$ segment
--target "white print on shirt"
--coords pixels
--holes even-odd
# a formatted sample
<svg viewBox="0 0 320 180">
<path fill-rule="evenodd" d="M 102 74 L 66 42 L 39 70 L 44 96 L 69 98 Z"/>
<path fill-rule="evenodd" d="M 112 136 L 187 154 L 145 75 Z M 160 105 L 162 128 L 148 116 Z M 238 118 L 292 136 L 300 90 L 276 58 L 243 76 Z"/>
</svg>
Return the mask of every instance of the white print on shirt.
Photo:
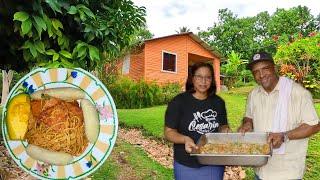
<svg viewBox="0 0 320 180">
<path fill-rule="evenodd" d="M 188 130 L 191 131 L 196 131 L 200 134 L 204 134 L 207 133 L 212 132 L 216 129 L 215 128 L 219 127 L 219 123 L 216 122 L 217 112 L 212 110 L 213 109 L 208 109 L 208 110 L 201 113 L 198 111 L 195 113 L 193 113 L 194 117 L 194 118 L 190 123 L 188 127 Z"/>
</svg>

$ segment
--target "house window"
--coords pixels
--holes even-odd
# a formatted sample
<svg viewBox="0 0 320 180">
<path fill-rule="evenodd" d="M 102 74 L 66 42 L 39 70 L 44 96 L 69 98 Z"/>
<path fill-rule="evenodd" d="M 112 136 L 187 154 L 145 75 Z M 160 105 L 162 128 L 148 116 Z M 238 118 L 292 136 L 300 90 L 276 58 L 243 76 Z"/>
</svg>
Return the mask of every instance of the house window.
<svg viewBox="0 0 320 180">
<path fill-rule="evenodd" d="M 163 71 L 176 72 L 176 64 L 177 58 L 176 54 L 171 53 L 167 52 L 163 52 L 162 67 L 162 69 Z"/>
<path fill-rule="evenodd" d="M 128 74 L 129 74 L 130 64 L 130 55 L 131 54 L 127 55 L 124 57 L 122 69 L 122 74 L 125 74 L 123 75 Z"/>
</svg>

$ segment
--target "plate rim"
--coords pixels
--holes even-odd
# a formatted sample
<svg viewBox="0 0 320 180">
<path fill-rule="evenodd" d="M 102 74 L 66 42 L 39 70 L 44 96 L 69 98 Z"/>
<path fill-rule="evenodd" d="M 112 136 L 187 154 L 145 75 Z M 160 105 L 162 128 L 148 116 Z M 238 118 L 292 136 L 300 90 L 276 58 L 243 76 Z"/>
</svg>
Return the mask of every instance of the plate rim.
<svg viewBox="0 0 320 180">
<path fill-rule="evenodd" d="M 114 147 L 117 138 L 118 132 L 118 118 L 116 106 L 113 99 L 111 95 L 103 83 L 95 76 L 89 72 L 81 68 L 36 68 L 31 71 L 25 75 L 21 78 L 19 80 L 13 87 L 9 92 L 8 97 L 2 110 L 2 115 L 1 124 L 3 140 L 6 148 L 8 151 L 11 157 L 18 166 L 33 176 L 38 178 L 51 179 L 61 179 L 61 178 L 45 176 L 40 174 L 36 171 L 31 168 L 27 168 L 23 162 L 22 164 L 22 159 L 15 156 L 8 144 L 9 139 L 7 139 L 6 128 L 6 122 L 7 107 L 10 99 L 17 95 L 18 88 L 23 82 L 34 74 L 40 73 L 44 73 L 49 70 L 54 69 L 64 69 L 68 72 L 74 70 L 79 71 L 89 78 L 95 82 L 95 85 L 102 89 L 105 94 L 106 94 L 106 98 L 110 104 L 112 109 L 113 129 L 113 134 L 108 139 L 109 144 L 109 148 L 103 153 L 101 160 L 96 162 L 95 166 L 87 170 L 76 176 L 65 176 L 64 179 L 78 179 L 86 177 L 94 172 L 98 169 L 105 163 L 107 159 L 110 155 Z M 62 166 L 65 167 L 73 164 L 86 157 L 90 152 L 91 154 L 93 149 L 97 141 L 92 145 L 91 145 L 90 149 L 85 155 L 81 153 L 81 159 L 78 159 L 69 164 Z M 57 82 L 48 82 L 51 83 L 66 83 L 72 86 L 74 86 L 84 91 L 91 102 L 96 102 L 88 94 L 85 90 L 81 88 L 74 84 L 67 82 L 55 81 Z M 27 142 L 23 141 L 19 142 L 25 147 Z M 45 83 L 37 88 L 40 88 L 44 85 L 49 83 Z M 59 167 L 56 165 L 49 165 L 52 166 Z M 40 160 L 33 159 L 37 162 Z M 98 125 L 101 126 L 101 121 Z M 99 129 L 99 136 L 100 134 L 100 127 Z M 26 156 L 31 158 L 29 155 Z M 99 121 L 101 120 L 99 116 Z"/>
</svg>

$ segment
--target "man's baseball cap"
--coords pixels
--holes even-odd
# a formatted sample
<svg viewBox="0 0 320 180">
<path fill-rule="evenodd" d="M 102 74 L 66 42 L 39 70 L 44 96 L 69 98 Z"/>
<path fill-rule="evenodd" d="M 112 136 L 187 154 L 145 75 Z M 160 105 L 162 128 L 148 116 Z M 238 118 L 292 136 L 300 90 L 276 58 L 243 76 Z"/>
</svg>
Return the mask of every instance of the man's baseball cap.
<svg viewBox="0 0 320 180">
<path fill-rule="evenodd" d="M 247 69 L 250 69 L 250 71 L 252 67 L 255 63 L 263 61 L 268 61 L 273 63 L 274 65 L 274 61 L 271 55 L 265 52 L 257 52 L 259 53 L 255 53 L 249 61 L 248 66 L 247 64 Z"/>
</svg>

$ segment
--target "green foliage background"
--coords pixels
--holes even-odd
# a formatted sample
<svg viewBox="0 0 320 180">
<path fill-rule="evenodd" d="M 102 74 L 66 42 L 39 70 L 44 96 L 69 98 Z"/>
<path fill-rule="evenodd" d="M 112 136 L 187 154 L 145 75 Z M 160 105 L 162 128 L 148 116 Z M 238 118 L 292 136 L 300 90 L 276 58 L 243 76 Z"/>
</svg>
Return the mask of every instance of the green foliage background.
<svg viewBox="0 0 320 180">
<path fill-rule="evenodd" d="M 35 0 L 28 3 L 19 3 L 19 1 L 1 1 L 1 6 L 0 11 L 4 20 L 0 22 L 0 37 L 3 43 L 9 45 L 5 48 L 10 48 L 11 52 L 16 56 L 23 55 L 18 61 L 27 63 L 30 70 L 35 66 L 40 67 L 80 67 L 88 70 L 92 70 L 98 65 L 104 64 L 106 60 L 111 61 L 115 59 L 135 38 L 135 33 L 145 26 L 145 8 L 135 6 L 131 0 L 104 0 L 100 1 L 90 0 L 77 0 L 73 1 L 61 0 Z M 10 68 L 11 61 L 7 61 L 5 66 Z"/>
<path fill-rule="evenodd" d="M 149 107 L 157 105 L 165 104 L 168 102 L 176 95 L 182 90 L 179 84 L 169 84 L 161 86 L 158 85 L 154 82 L 147 82 L 143 80 L 134 81 L 127 77 L 118 77 L 118 79 L 112 83 L 107 83 L 108 90 L 112 95 L 115 102 L 118 108 L 125 109 L 142 108 Z"/>
<path fill-rule="evenodd" d="M 312 92 L 315 98 L 320 98 L 320 33 L 312 32 L 307 37 L 303 37 L 301 34 L 297 34 L 291 41 L 284 41 L 280 42 L 277 52 L 274 58 L 276 63 L 280 66 L 280 69 L 284 65 L 293 65 L 294 69 L 290 71 L 290 70 L 282 72 L 285 75 L 293 79 L 298 81 L 304 85 L 308 89 Z M 303 77 L 297 77 L 298 75 Z"/>
</svg>

